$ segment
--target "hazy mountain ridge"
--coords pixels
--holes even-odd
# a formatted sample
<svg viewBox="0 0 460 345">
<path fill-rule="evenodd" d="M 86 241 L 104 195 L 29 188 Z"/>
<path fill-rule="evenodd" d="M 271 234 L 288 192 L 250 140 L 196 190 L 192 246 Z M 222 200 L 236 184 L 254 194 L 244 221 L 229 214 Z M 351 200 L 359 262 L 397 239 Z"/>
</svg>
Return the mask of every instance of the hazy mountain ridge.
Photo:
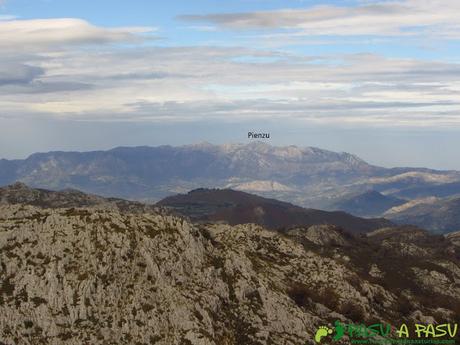
<svg viewBox="0 0 460 345">
<path fill-rule="evenodd" d="M 299 227 L 283 234 L 250 224 L 233 226 L 221 224 L 195 225 L 180 217 L 155 213 L 154 209 L 145 214 L 122 209 L 72 208 L 44 208 L 17 203 L 11 206 L 5 198 L 0 207 L 0 272 L 3 280 L 0 289 L 0 341 L 9 344 L 22 343 L 60 345 L 128 343 L 169 345 L 190 344 L 204 345 L 275 344 L 314 344 L 314 334 L 318 327 L 335 321 L 367 323 L 377 320 L 394 325 L 409 323 L 455 322 L 460 310 L 460 282 L 459 251 L 457 235 L 435 236 L 416 228 L 379 229 L 363 237 L 356 237 L 330 225 Z M 71 204 L 86 197 L 77 198 L 71 193 L 60 193 L 61 202 Z M 19 191 L 23 197 L 30 192 L 34 201 L 35 190 Z"/>
<path fill-rule="evenodd" d="M 456 231 L 460 231 L 460 198 L 455 197 L 451 198 L 443 198 L 439 199 L 435 198 L 424 199 L 417 203 L 412 204 L 408 207 L 400 209 L 391 209 L 386 212 L 385 216 L 398 223 L 408 223 L 427 228 L 433 231 L 442 233 Z"/>
<path fill-rule="evenodd" d="M 359 216 L 381 216 L 395 205 L 377 201 L 374 208 L 348 207 L 346 202 L 355 202 L 351 198 L 371 190 L 378 192 L 388 199 L 400 199 L 408 201 L 434 196 L 439 197 L 451 197 L 460 194 L 460 171 L 439 171 L 423 168 L 383 168 L 369 164 L 352 154 L 334 152 L 312 147 L 299 148 L 295 146 L 277 147 L 258 142 L 248 144 L 234 144 L 214 145 L 207 143 L 177 147 L 168 146 L 148 147 L 120 147 L 106 151 L 80 152 L 54 152 L 34 154 L 23 160 L 0 160 L 0 184 L 4 185 L 19 181 L 35 187 L 57 190 L 71 188 L 98 195 L 153 202 L 168 196 L 199 188 L 223 188 L 227 187 L 289 202 L 306 207 L 329 210 L 341 209 Z"/>
<path fill-rule="evenodd" d="M 360 193 L 345 197 L 334 203 L 328 208 L 333 209 L 341 210 L 355 215 L 367 217 L 378 216 L 382 215 L 388 210 L 392 208 L 406 203 L 406 200 L 405 200 L 390 196 L 386 196 L 374 190 L 370 190 L 363 193 Z"/>
<path fill-rule="evenodd" d="M 37 187 L 59 189 L 72 187 L 105 195 L 152 198 L 168 195 L 168 183 L 177 185 L 190 183 L 198 187 L 217 187 L 224 186 L 231 182 L 250 182 L 256 180 L 271 180 L 289 186 L 300 186 L 304 189 L 314 182 L 330 183 L 336 181 L 344 181 L 364 176 L 385 175 L 386 169 L 371 166 L 353 155 L 328 151 L 315 148 L 277 147 L 255 142 L 247 145 L 238 144 L 221 146 L 206 144 L 177 147 L 166 146 L 152 147 L 117 148 L 107 151 L 81 152 L 54 152 L 33 154 L 25 160 L 13 161 L 3 161 L 0 180 L 4 184 L 9 184 L 19 180 Z"/>
</svg>

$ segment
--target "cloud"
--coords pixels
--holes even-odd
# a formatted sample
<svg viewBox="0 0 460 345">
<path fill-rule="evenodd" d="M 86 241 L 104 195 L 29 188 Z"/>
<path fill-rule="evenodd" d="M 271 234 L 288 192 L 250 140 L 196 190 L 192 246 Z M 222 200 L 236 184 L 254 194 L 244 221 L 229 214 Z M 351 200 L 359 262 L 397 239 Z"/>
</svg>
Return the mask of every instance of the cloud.
<svg viewBox="0 0 460 345">
<path fill-rule="evenodd" d="M 152 48 L 98 52 L 69 52 L 49 56 L 47 60 L 40 62 L 46 73 L 38 76 L 26 86 L 7 85 L 0 89 L 0 102 L 4 111 L 15 116 L 54 117 L 88 121 L 124 121 L 177 122 L 203 120 L 236 121 L 248 121 L 260 119 L 294 119 L 324 124 L 340 124 L 402 126 L 460 126 L 460 103 L 458 99 L 460 64 L 400 59 L 390 59 L 375 55 L 361 54 L 337 57 L 333 62 L 321 57 L 291 56 L 287 59 L 266 63 L 258 63 L 234 57 L 263 53 L 246 49 L 202 47 L 198 48 Z M 276 57 L 278 53 L 265 52 L 266 56 Z M 26 101 L 21 93 L 29 93 Z"/>
<path fill-rule="evenodd" d="M 9 49 L 22 51 L 34 49 L 45 49 L 46 47 L 88 44 L 112 43 L 121 42 L 140 42 L 144 37 L 140 35 L 154 31 L 154 28 L 144 27 L 132 27 L 110 28 L 97 27 L 82 19 L 68 18 L 60 18 L 58 19 L 9 20 L 4 21 L 0 21 L 0 49 L 4 50 Z"/>
<path fill-rule="evenodd" d="M 44 82 L 40 80 L 28 82 L 27 84 L 22 83 L 18 83 L 2 84 L 0 79 L 0 95 L 5 94 L 37 94 L 58 93 L 56 94 L 64 93 L 68 93 L 73 91 L 86 90 L 92 89 L 93 85 L 87 83 L 77 82 L 66 82 L 62 81 L 50 82 Z"/>
<path fill-rule="evenodd" d="M 44 70 L 39 67 L 26 65 L 22 64 L 8 63 L 2 63 L 0 66 L 0 86 L 9 85 L 13 84 L 14 85 L 28 84 L 38 77 L 44 74 Z"/>
<path fill-rule="evenodd" d="M 178 18 L 189 22 L 208 23 L 222 28 L 243 30 L 252 29 L 286 29 L 295 30 L 294 35 L 335 35 L 339 36 L 350 35 L 404 36 L 429 34 L 434 36 L 459 39 L 459 31 L 460 3 L 456 1 L 444 0 L 407 0 L 405 1 L 379 1 L 368 3 L 362 3 L 352 7 L 332 6 L 316 6 L 305 9 L 291 9 L 238 13 L 224 13 L 197 15 L 184 15 Z"/>
<path fill-rule="evenodd" d="M 0 54 L 0 117 L 39 118 L 53 118 L 92 121 L 131 121 L 170 122 L 203 120 L 230 121 L 247 121 L 261 119 L 295 119 L 314 123 L 399 126 L 445 126 L 460 127 L 460 107 L 458 97 L 460 74 L 460 63 L 402 58 L 389 58 L 374 54 L 357 54 L 326 56 L 315 56 L 249 48 L 204 46 L 178 47 L 160 47 L 149 45 L 114 45 L 109 43 L 135 42 L 143 37 L 143 30 L 97 28 L 85 21 L 52 20 L 51 26 L 44 25 L 45 34 L 38 29 L 39 24 L 21 21 L 22 32 L 18 29 L 17 40 L 2 41 L 7 30 L 0 24 L 0 44 L 10 47 Z M 25 32 L 36 38 L 24 52 L 20 48 L 29 38 Z M 97 42 L 108 43 L 99 45 L 94 49 L 80 46 Z M 56 27 L 60 27 L 63 35 L 58 35 Z"/>
<path fill-rule="evenodd" d="M 62 107 L 60 112 L 56 113 L 56 118 L 94 122 L 114 123 L 119 122 L 146 122 L 167 124 L 172 123 L 178 124 L 183 123 L 210 122 L 226 124 L 233 123 L 266 123 L 266 121 L 281 121 L 285 123 L 300 123 L 319 125 L 350 125 L 356 128 L 367 126 L 426 128 L 456 128 L 460 126 L 460 118 L 458 114 L 459 104 L 450 102 L 439 103 L 402 101 L 398 102 L 356 101 L 295 100 L 295 101 L 259 99 L 249 99 L 247 100 L 210 100 L 179 102 L 175 101 L 163 102 L 139 102 L 128 104 L 124 111 L 111 111 L 107 109 L 92 110 L 87 112 L 83 111 L 76 116 L 64 113 Z M 27 116 L 32 118 L 39 114 L 46 114 L 46 110 L 42 109 L 42 113 L 36 112 Z M 432 107 L 439 107 L 433 112 Z M 13 113 L 8 114 L 14 117 Z M 454 109 L 448 107 L 457 107 Z"/>
</svg>

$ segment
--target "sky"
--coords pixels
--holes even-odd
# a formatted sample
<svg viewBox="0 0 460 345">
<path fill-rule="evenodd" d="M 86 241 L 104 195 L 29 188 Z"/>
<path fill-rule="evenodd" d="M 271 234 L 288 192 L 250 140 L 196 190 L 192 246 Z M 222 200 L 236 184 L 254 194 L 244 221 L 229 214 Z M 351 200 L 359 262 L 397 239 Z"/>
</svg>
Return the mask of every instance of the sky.
<svg viewBox="0 0 460 345">
<path fill-rule="evenodd" d="M 222 1 L 218 0 L 123 1 L 93 0 L 0 0 L 0 158 L 23 158 L 34 152 L 57 150 L 93 150 L 136 145 L 179 145 L 207 141 L 213 143 L 248 142 L 247 131 L 270 132 L 270 144 L 309 146 L 354 153 L 371 163 L 384 166 L 421 166 L 439 169 L 460 169 L 460 2 L 448 0 L 357 0 L 353 1 L 251 0 Z"/>
</svg>

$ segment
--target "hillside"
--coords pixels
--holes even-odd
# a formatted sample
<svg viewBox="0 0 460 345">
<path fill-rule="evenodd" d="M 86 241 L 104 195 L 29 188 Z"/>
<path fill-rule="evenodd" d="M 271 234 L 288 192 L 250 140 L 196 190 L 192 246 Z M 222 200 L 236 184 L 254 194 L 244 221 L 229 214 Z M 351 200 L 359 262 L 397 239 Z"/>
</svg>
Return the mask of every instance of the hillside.
<svg viewBox="0 0 460 345">
<path fill-rule="evenodd" d="M 112 198 L 105 198 L 97 195 L 87 194 L 77 190 L 69 189 L 58 191 L 54 191 L 43 189 L 32 188 L 22 183 L 15 183 L 15 184 L 0 188 L 0 204 L 21 204 L 35 206 L 43 208 L 61 208 L 66 207 L 70 208 L 81 207 L 134 212 L 135 213 L 146 213 L 151 212 L 160 213 L 164 211 L 152 205 L 122 199 Z"/>
<path fill-rule="evenodd" d="M 356 237 L 332 226 L 297 227 L 283 234 L 265 229 L 257 225 L 192 224 L 180 217 L 163 214 L 89 208 L 48 208 L 3 202 L 0 206 L 0 342 L 7 344 L 150 344 L 167 345 L 314 344 L 314 335 L 319 326 L 330 325 L 334 320 L 371 324 L 375 319 L 394 325 L 402 323 L 455 322 L 460 312 L 459 265 L 459 248 L 455 241 L 413 228 L 381 229 L 362 237 Z M 346 336 L 341 343 L 349 342 Z"/>
<path fill-rule="evenodd" d="M 171 208 L 179 214 L 187 216 L 194 220 L 204 222 L 224 221 L 231 225 L 250 223 L 258 224 L 270 229 L 283 229 L 299 226 L 307 226 L 321 224 L 328 224 L 338 226 L 351 232 L 368 232 L 379 228 L 391 226 L 392 223 L 384 219 L 365 219 L 353 216 L 344 212 L 330 212 L 313 209 L 307 209 L 277 200 L 264 198 L 256 195 L 228 189 L 198 189 L 188 193 L 165 198 L 157 205 Z"/>
<path fill-rule="evenodd" d="M 385 195 L 373 190 L 362 193 L 354 194 L 345 196 L 332 203 L 328 208 L 332 210 L 341 210 L 357 216 L 368 217 L 377 217 L 382 215 L 386 211 L 393 207 L 404 204 L 407 201 L 394 197 Z"/>
<path fill-rule="evenodd" d="M 423 199 L 416 203 L 410 203 L 406 208 L 404 204 L 399 208 L 392 208 L 385 213 L 385 216 L 397 223 L 404 224 L 412 224 L 426 228 L 434 232 L 443 233 L 458 231 L 460 230 L 460 198 L 445 198 L 443 199 L 433 198 Z"/>
</svg>

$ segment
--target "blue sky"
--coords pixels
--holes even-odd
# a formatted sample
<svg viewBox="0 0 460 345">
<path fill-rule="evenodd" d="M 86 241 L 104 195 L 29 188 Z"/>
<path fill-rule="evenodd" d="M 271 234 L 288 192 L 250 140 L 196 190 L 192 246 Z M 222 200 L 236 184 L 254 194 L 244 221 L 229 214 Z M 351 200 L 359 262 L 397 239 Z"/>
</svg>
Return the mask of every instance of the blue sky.
<svg viewBox="0 0 460 345">
<path fill-rule="evenodd" d="M 447 0 L 272 1 L 268 0 L 155 2 L 151 1 L 0 0 L 0 157 L 19 158 L 36 151 L 61 150 L 89 150 L 124 145 L 188 144 L 195 141 L 226 142 L 245 142 L 248 130 L 272 131 L 272 144 L 308 145 L 355 153 L 372 163 L 388 166 L 424 166 L 445 169 L 460 169 L 460 57 L 460 3 Z"/>
</svg>

